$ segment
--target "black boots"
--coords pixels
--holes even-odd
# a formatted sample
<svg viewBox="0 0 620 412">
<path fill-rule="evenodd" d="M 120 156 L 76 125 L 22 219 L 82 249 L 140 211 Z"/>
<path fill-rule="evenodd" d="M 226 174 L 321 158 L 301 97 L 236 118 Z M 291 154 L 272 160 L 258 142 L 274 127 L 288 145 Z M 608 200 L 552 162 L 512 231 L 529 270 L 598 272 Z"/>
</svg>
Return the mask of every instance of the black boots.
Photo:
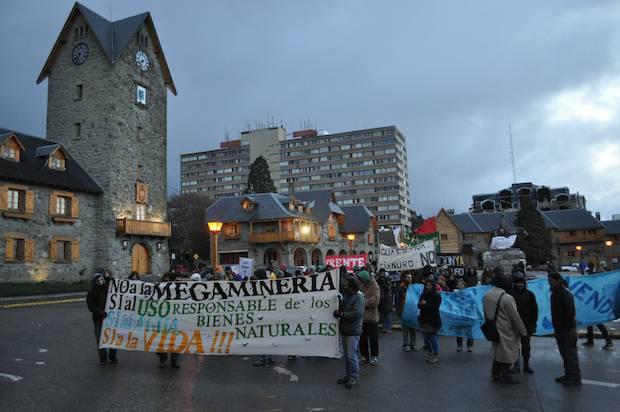
<svg viewBox="0 0 620 412">
<path fill-rule="evenodd" d="M 535 372 L 530 368 L 529 363 L 529 357 L 525 358 L 524 356 L 524 363 L 523 372 L 525 373 L 532 374 Z"/>
</svg>

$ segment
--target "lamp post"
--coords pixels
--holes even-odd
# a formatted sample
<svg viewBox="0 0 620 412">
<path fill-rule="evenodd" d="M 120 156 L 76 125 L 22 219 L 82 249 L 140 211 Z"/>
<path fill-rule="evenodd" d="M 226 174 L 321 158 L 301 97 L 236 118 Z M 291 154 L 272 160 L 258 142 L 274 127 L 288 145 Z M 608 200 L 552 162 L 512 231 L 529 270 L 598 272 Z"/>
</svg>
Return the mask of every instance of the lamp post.
<svg viewBox="0 0 620 412">
<path fill-rule="evenodd" d="M 217 245 L 217 237 L 224 223 L 216 221 L 212 221 L 207 223 L 209 231 L 210 231 L 211 235 L 210 237 L 211 261 L 214 270 L 215 272 L 215 268 L 219 263 Z"/>
<path fill-rule="evenodd" d="M 582 274 L 583 274 L 582 262 L 583 258 L 583 254 L 582 249 L 583 249 L 581 245 L 577 245 L 575 248 L 579 253 L 579 268 Z"/>
<path fill-rule="evenodd" d="M 613 264 L 614 263 L 610 262 L 609 255 L 609 251 L 610 249 L 613 245 L 613 241 L 609 240 L 606 240 L 605 243 L 606 248 L 605 249 L 605 254 L 606 262 L 608 270 L 613 270 Z"/>
<path fill-rule="evenodd" d="M 352 255 L 353 253 L 353 242 L 355 239 L 355 234 L 351 233 L 350 234 L 346 234 L 348 235 L 346 236 L 349 242 L 349 254 Z"/>
</svg>

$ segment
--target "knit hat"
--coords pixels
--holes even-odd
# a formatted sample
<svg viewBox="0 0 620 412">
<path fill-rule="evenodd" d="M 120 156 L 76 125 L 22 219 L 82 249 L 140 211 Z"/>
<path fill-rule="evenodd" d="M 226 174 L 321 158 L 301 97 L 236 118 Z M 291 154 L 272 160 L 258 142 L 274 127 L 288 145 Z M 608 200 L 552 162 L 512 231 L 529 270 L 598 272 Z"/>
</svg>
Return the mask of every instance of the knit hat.
<svg viewBox="0 0 620 412">
<path fill-rule="evenodd" d="M 190 280 L 193 281 L 201 281 L 201 277 L 199 273 L 195 273 L 191 275 Z"/>
<path fill-rule="evenodd" d="M 365 283 L 369 282 L 370 278 L 370 274 L 366 270 L 362 270 L 357 273 L 358 278 L 364 283 Z"/>
</svg>

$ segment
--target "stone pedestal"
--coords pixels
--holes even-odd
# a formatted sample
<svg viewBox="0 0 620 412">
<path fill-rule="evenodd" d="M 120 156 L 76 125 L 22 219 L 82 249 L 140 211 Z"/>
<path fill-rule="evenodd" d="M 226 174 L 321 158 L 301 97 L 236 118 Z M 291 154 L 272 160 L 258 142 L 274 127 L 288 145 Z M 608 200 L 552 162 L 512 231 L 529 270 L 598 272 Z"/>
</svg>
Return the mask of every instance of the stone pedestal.
<svg viewBox="0 0 620 412">
<path fill-rule="evenodd" d="M 525 259 L 525 253 L 519 249 L 510 248 L 512 249 L 500 250 L 490 250 L 483 253 L 483 261 L 484 267 L 489 267 L 492 269 L 499 266 L 504 274 L 510 274 L 514 264 L 518 264 L 520 261 Z"/>
</svg>

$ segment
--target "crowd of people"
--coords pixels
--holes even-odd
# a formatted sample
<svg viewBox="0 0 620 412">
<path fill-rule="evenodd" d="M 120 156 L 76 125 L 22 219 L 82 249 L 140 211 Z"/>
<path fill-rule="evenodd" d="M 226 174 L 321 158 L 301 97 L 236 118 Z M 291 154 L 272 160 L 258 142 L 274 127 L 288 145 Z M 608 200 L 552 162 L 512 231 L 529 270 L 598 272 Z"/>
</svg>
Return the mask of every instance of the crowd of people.
<svg viewBox="0 0 620 412">
<path fill-rule="evenodd" d="M 406 352 L 418 351 L 417 332 L 422 334 L 423 348 L 427 353 L 426 363 L 438 364 L 440 351 L 438 333 L 442 325 L 440 310 L 442 299 L 440 292 L 451 292 L 479 285 L 478 270 L 469 268 L 458 274 L 446 267 L 434 268 L 427 266 L 418 270 L 401 272 L 400 281 L 394 282 L 393 277 L 383 269 L 375 270 L 375 266 L 370 263 L 363 267 L 348 271 L 344 266 L 340 267 L 340 304 L 334 315 L 339 321 L 346 375 L 336 381 L 350 389 L 359 386 L 360 364 L 375 365 L 379 364 L 379 332 L 391 334 L 395 315 L 400 319 L 403 315 L 408 288 L 415 283 L 423 284 L 423 290 L 417 303 L 419 326 L 418 330 L 401 321 L 402 350 Z M 524 266 L 514 266 L 511 274 L 505 274 L 498 268 L 484 270 L 479 283 L 493 285 L 483 298 L 484 318 L 493 321 L 498 337 L 493 343 L 492 381 L 507 384 L 520 383 L 514 376 L 519 372 L 534 374 L 530 364 L 531 348 L 530 342 L 538 321 L 538 306 L 535 294 L 528 290 Z M 562 276 L 550 266 L 547 279 L 551 290 L 551 309 L 555 338 L 564 364 L 565 374 L 555 380 L 566 386 L 581 385 L 581 377 L 576 345 L 577 338 L 574 299 Z M 229 267 L 216 266 L 212 271 L 191 274 L 190 281 L 251 281 L 310 275 L 333 269 L 329 266 L 291 270 L 272 261 L 266 268 L 256 270 L 250 278 L 242 278 Z M 96 341 L 99 342 L 103 321 L 106 317 L 105 304 L 111 273 L 107 270 L 94 275 L 87 297 L 87 304 L 93 319 Z M 99 349 L 100 364 L 118 363 L 116 349 Z M 468 336 L 458 336 L 456 340 L 458 352 L 462 352 L 465 337 L 467 352 L 473 352 L 474 340 Z M 262 355 L 254 362 L 253 366 L 268 366 L 274 363 L 272 356 Z M 613 343 L 604 325 L 597 325 L 606 341 L 604 349 L 612 349 Z M 162 282 L 178 281 L 182 275 L 169 271 L 161 277 Z M 593 346 L 593 328 L 589 326 L 585 346 Z M 178 354 L 170 354 L 170 366 L 179 369 Z M 167 353 L 158 353 L 160 368 L 164 368 L 168 358 Z M 139 280 L 138 273 L 132 272 L 128 279 Z M 594 266 L 590 265 L 588 273 L 595 273 Z"/>
</svg>

